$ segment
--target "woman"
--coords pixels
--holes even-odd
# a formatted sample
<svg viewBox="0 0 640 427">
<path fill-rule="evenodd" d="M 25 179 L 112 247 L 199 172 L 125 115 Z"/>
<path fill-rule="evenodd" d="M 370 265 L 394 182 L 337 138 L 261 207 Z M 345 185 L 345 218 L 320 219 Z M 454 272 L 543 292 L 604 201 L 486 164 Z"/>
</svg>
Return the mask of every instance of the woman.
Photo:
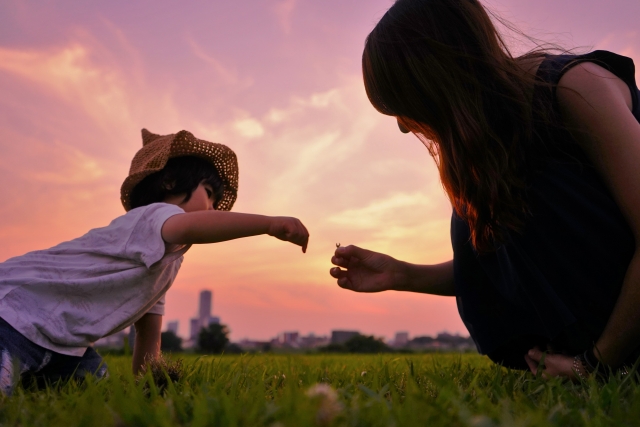
<svg viewBox="0 0 640 427">
<path fill-rule="evenodd" d="M 518 58 L 512 57 L 483 7 L 475 0 L 397 0 L 367 38 L 363 55 L 364 84 L 370 101 L 379 112 L 395 117 L 402 132 L 412 132 L 426 144 L 437 164 L 443 186 L 453 206 L 451 229 L 454 260 L 438 265 L 414 265 L 353 246 L 337 248 L 330 273 L 341 287 L 360 292 L 396 290 L 455 296 L 461 316 L 480 352 L 509 367 L 537 371 L 545 350 L 544 375 L 584 379 L 598 369 L 602 373 L 626 367 L 640 355 L 640 255 L 636 245 L 640 231 L 640 113 L 632 60 L 603 50 L 584 55 L 550 55 L 541 48 Z"/>
</svg>

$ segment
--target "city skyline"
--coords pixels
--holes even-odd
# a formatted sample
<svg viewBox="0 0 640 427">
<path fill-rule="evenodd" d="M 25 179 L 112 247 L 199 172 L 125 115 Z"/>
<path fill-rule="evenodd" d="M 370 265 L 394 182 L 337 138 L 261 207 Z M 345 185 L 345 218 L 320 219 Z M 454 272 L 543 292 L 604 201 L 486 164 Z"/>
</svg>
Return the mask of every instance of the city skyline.
<svg viewBox="0 0 640 427">
<path fill-rule="evenodd" d="M 316 333 L 315 331 L 307 332 L 306 336 L 293 327 L 288 330 L 274 332 L 271 336 L 272 337 L 263 342 L 278 342 L 281 344 L 290 344 L 298 342 L 305 342 L 310 343 L 315 340 L 321 343 L 327 342 L 342 344 L 355 335 L 372 335 L 383 339 L 387 342 L 398 344 L 399 342 L 406 344 L 409 340 L 410 334 L 405 331 L 396 331 L 393 339 L 389 341 L 388 337 L 371 334 L 362 333 L 358 330 L 351 330 L 343 328 L 330 330 L 328 334 Z M 201 329 L 206 327 L 212 323 L 225 323 L 217 316 L 213 316 L 213 299 L 214 291 L 209 289 L 204 289 L 199 291 L 196 313 L 196 317 L 191 318 L 189 324 L 189 334 L 180 333 L 179 324 L 179 320 L 167 320 L 163 328 L 164 332 L 172 332 L 183 339 L 189 348 L 193 346 Z M 244 337 L 236 342 L 262 342 L 258 339 L 253 339 L 250 337 Z M 449 331 L 444 330 L 438 332 L 435 336 L 448 335 Z M 308 344 L 309 347 L 317 346 L 314 344 Z M 112 343 L 115 340 L 105 340 Z M 230 328 L 233 325 L 224 325 Z M 460 336 L 459 332 L 456 336 Z"/>
</svg>

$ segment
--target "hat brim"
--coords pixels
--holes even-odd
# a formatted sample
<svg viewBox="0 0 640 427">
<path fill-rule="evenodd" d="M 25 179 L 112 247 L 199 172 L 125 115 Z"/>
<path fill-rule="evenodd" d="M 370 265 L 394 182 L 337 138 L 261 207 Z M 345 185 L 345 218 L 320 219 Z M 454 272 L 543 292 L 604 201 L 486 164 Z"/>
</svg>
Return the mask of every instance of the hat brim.
<svg viewBox="0 0 640 427">
<path fill-rule="evenodd" d="M 236 154 L 228 146 L 195 138 L 192 134 L 186 131 L 181 131 L 176 134 L 161 137 L 143 146 L 133 159 L 130 174 L 124 181 L 121 187 L 121 201 L 126 211 L 131 210 L 131 193 L 137 184 L 150 175 L 163 169 L 170 158 L 189 156 L 195 156 L 210 162 L 216 169 L 224 185 L 223 197 L 215 204 L 218 210 L 231 211 L 237 197 L 238 185 L 238 166 Z"/>
</svg>

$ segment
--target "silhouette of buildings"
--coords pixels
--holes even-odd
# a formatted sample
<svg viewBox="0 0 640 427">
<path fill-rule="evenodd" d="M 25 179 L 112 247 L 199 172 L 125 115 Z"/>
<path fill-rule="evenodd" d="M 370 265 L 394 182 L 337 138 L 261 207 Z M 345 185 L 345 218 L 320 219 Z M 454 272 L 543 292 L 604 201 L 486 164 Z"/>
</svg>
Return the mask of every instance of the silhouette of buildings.
<svg viewBox="0 0 640 427">
<path fill-rule="evenodd" d="M 331 333 L 331 344 L 343 344 L 351 338 L 360 334 L 360 331 L 337 330 L 333 330 Z"/>
<path fill-rule="evenodd" d="M 408 344 L 409 340 L 409 336 L 408 332 L 397 332 L 393 341 L 392 345 L 395 347 L 404 347 Z"/>
<path fill-rule="evenodd" d="M 274 338 L 269 341 L 261 341 L 244 339 L 236 343 L 243 351 L 254 351 L 263 352 L 275 349 L 293 350 L 298 349 L 310 349 L 328 345 L 330 341 L 328 336 L 317 336 L 311 333 L 305 336 L 300 335 L 298 331 L 288 331 L 279 334 Z"/>
<path fill-rule="evenodd" d="M 132 349 L 134 348 L 136 333 L 135 326 L 133 325 L 131 325 L 128 332 L 127 337 L 129 347 Z"/>
<path fill-rule="evenodd" d="M 360 331 L 350 330 L 332 330 L 330 336 L 317 336 L 311 333 L 303 337 L 298 331 L 284 331 L 271 340 L 264 341 L 244 339 L 236 343 L 243 351 L 256 351 L 260 352 L 281 349 L 285 351 L 302 351 L 326 346 L 330 344 L 343 344 L 353 337 L 360 335 Z M 469 337 L 442 332 L 434 336 L 418 336 L 411 339 L 407 331 L 399 331 L 388 344 L 393 348 L 414 351 L 472 351 L 476 349 L 475 342 Z M 212 315 L 213 301 L 213 293 L 209 290 L 202 290 L 199 295 L 198 307 L 196 317 L 190 319 L 189 339 L 185 340 L 183 348 L 195 347 L 201 330 L 214 323 L 220 323 L 220 318 Z M 135 338 L 135 328 L 132 324 L 130 328 L 100 339 L 93 346 L 103 348 L 123 348 L 127 340 L 130 349 L 133 349 Z M 174 320 L 167 322 L 166 330 L 178 335 L 179 322 Z"/>
<path fill-rule="evenodd" d="M 405 348 L 418 351 L 435 351 L 439 350 L 448 351 L 471 351 L 476 350 L 476 345 L 471 337 L 465 337 L 458 334 L 453 335 L 446 332 L 440 332 L 436 337 L 426 336 L 419 336 L 409 340 L 403 345 L 399 345 L 398 343 L 394 343 L 394 347 L 399 348 Z"/>
<path fill-rule="evenodd" d="M 166 332 L 173 332 L 176 336 L 178 333 L 179 321 L 169 321 L 167 324 Z"/>
<path fill-rule="evenodd" d="M 111 348 L 116 349 L 123 348 L 125 340 L 128 340 L 128 332 L 125 328 L 125 330 L 101 338 L 94 343 L 94 347 L 101 348 Z M 133 326 L 130 327 L 133 329 Z"/>
<path fill-rule="evenodd" d="M 212 316 L 212 292 L 209 290 L 204 290 L 200 292 L 199 299 L 198 315 L 190 320 L 190 329 L 189 340 L 195 343 L 202 328 L 206 328 L 213 323 L 220 323 L 220 319 L 216 316 Z"/>
<path fill-rule="evenodd" d="M 278 335 L 279 336 L 275 339 L 281 344 L 286 345 L 293 347 L 298 347 L 299 345 L 299 339 L 300 337 L 298 332 L 296 331 L 292 331 L 290 332 L 284 332 Z"/>
</svg>

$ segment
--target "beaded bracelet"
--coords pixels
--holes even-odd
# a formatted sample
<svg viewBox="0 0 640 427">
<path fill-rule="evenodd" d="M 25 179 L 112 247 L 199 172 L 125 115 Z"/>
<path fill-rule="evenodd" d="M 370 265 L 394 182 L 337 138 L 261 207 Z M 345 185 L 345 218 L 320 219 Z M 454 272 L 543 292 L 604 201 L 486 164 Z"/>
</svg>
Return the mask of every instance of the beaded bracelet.
<svg viewBox="0 0 640 427">
<path fill-rule="evenodd" d="M 588 368 L 588 363 L 587 363 L 583 354 L 579 354 L 574 357 L 573 364 L 573 369 L 576 374 L 580 380 L 586 380 L 589 374 L 591 374 Z M 582 372 L 586 372 L 586 374 Z"/>
</svg>

